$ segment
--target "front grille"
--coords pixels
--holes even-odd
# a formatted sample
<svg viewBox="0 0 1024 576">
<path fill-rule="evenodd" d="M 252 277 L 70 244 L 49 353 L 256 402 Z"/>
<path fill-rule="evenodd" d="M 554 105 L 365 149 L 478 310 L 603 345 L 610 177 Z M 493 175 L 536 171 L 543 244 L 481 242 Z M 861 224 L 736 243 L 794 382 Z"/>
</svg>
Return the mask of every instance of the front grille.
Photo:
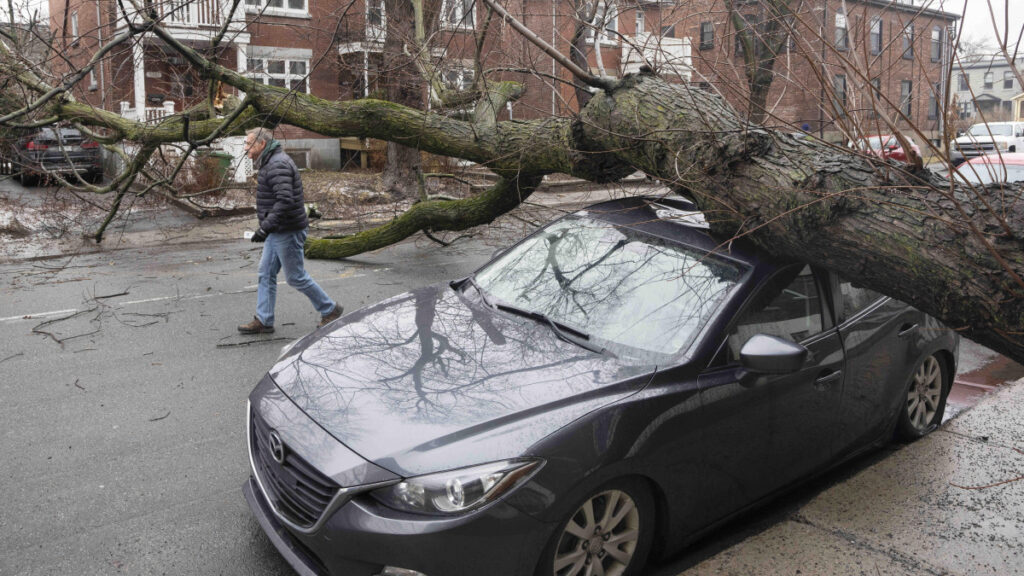
<svg viewBox="0 0 1024 576">
<path fill-rule="evenodd" d="M 964 156 L 977 156 L 990 154 L 995 151 L 995 146 L 992 144 L 959 144 L 958 147 Z"/>
<path fill-rule="evenodd" d="M 268 439 L 271 428 L 253 408 L 251 415 L 250 444 L 255 472 L 267 498 L 276 510 L 290 521 L 303 528 L 311 527 L 319 519 L 338 490 L 339 486 L 285 446 L 284 464 L 280 464 L 271 456 Z"/>
</svg>

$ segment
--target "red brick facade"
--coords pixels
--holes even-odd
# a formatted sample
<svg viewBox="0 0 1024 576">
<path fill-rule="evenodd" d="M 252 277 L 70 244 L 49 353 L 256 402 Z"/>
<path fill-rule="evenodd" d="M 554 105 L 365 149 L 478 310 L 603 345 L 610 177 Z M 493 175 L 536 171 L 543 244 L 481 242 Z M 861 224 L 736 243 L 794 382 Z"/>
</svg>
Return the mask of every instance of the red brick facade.
<svg viewBox="0 0 1024 576">
<path fill-rule="evenodd" d="M 846 47 L 836 46 L 837 12 L 844 4 L 838 0 L 811 0 L 796 15 L 795 33 L 788 49 L 779 55 L 768 103 L 769 123 L 840 138 L 839 128 L 853 120 L 869 126 L 878 122 L 867 95 L 872 82 L 877 82 L 883 109 L 892 117 L 908 104 L 914 124 L 933 136 L 938 125 L 932 101 L 948 57 L 950 29 L 956 16 L 882 0 L 846 0 Z M 243 0 L 238 10 L 247 10 L 243 49 L 249 60 L 239 64 L 239 35 L 229 33 L 217 59 L 231 68 L 260 66 L 286 72 L 266 80 L 307 88 L 301 72 L 308 72 L 308 91 L 327 100 L 348 99 L 381 94 L 377 72 L 385 67 L 375 37 L 367 34 L 365 1 L 305 0 Z M 642 1 L 620 0 L 614 30 L 600 45 L 605 73 L 614 77 L 623 73 L 623 45 L 636 39 L 638 24 L 647 35 L 668 37 L 679 50 L 687 38 L 692 59 L 691 85 L 716 90 L 741 110 L 745 108 L 747 88 L 731 22 L 722 0 Z M 498 18 L 493 19 L 482 53 L 489 79 L 515 79 L 527 85 L 526 94 L 510 108 L 513 119 L 569 114 L 578 108 L 569 74 Z M 70 0 L 68 23 L 65 27 L 64 0 L 50 0 L 51 24 L 60 42 L 67 30 L 66 57 L 78 66 L 114 35 L 117 5 L 113 0 Z M 200 100 L 208 90 L 174 53 L 151 38 L 146 40 L 146 96 L 152 106 L 162 99 L 175 101 L 177 111 Z M 516 0 L 504 3 L 511 14 L 566 55 L 575 19 L 569 2 L 561 0 Z M 94 90 L 82 83 L 81 98 L 110 110 L 118 110 L 121 102 L 135 102 L 131 48 L 115 49 L 96 71 Z M 440 26 L 431 41 L 436 53 L 442 49 L 448 67 L 438 72 L 457 79 L 459 66 L 471 71 L 475 50 L 474 33 L 481 25 L 487 10 L 477 2 L 475 28 Z M 904 31 L 913 26 L 912 55 L 904 56 Z M 317 135 L 291 128 L 281 134 L 287 138 L 313 138 Z M 938 58 L 932 58 L 932 30 L 941 35 Z M 757 12 L 757 2 L 735 0 L 742 11 Z M 847 114 L 836 114 L 831 104 L 845 96 Z M 71 15 L 77 18 L 78 40 L 71 38 Z M 598 64 L 590 41 L 587 54 L 594 71 Z M 192 39 L 191 46 L 205 46 L 209 41 Z M 292 63 L 308 60 L 308 68 Z M 865 132 L 889 131 L 881 126 Z M 97 14 L 105 26 L 97 27 Z M 255 13 L 269 5 L 266 14 Z"/>
</svg>

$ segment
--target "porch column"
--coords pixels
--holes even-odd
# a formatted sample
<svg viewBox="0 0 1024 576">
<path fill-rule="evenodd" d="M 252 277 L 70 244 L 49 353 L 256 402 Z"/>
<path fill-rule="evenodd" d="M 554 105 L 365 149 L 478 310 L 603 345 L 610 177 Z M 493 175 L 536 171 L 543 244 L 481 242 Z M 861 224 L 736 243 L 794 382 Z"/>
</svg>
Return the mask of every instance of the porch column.
<svg viewBox="0 0 1024 576">
<path fill-rule="evenodd" d="M 134 72 L 134 99 L 137 118 L 138 121 L 145 122 L 146 118 L 145 109 L 146 104 L 145 81 L 145 71 L 144 60 L 145 56 L 144 47 L 144 37 L 139 37 L 133 42 L 132 49 L 132 57 Z"/>
<path fill-rule="evenodd" d="M 237 44 L 237 70 L 240 74 L 245 75 L 247 71 L 248 45 L 246 44 Z M 240 99 L 244 99 L 245 95 L 243 91 L 236 89 Z"/>
</svg>

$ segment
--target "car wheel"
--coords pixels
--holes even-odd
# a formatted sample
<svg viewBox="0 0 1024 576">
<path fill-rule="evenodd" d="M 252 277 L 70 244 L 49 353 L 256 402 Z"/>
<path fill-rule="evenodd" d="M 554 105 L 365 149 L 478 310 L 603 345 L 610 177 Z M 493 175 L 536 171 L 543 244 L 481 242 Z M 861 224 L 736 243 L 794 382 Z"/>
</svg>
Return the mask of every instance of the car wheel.
<svg viewBox="0 0 1024 576">
<path fill-rule="evenodd" d="M 542 576 L 629 576 L 640 574 L 650 551 L 654 526 L 654 511 L 653 500 L 647 488 L 640 481 L 617 481 L 601 487 L 579 503 L 567 520 L 561 523 L 542 555 L 537 573 Z"/>
<path fill-rule="evenodd" d="M 27 187 L 38 186 L 39 182 L 39 177 L 37 174 L 27 171 L 21 171 L 18 178 L 22 186 Z"/>
<path fill-rule="evenodd" d="M 914 372 L 906 389 L 906 394 L 897 429 L 898 435 L 902 440 L 913 440 L 924 436 L 932 431 L 941 423 L 950 387 L 950 380 L 948 369 L 943 361 L 934 354 L 926 357 L 920 362 Z"/>
</svg>

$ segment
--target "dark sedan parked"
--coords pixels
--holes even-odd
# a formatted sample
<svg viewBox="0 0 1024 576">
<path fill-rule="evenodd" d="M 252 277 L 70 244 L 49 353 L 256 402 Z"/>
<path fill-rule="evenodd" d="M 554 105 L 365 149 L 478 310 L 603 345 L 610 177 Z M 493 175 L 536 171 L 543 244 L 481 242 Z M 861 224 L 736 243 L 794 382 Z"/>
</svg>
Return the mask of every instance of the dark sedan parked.
<svg viewBox="0 0 1024 576">
<path fill-rule="evenodd" d="M 84 137 L 80 130 L 68 127 L 43 128 L 17 139 L 5 154 L 10 160 L 13 172 L 18 175 L 24 185 L 34 184 L 53 175 L 59 175 L 70 179 L 72 183 L 76 182 L 73 173 L 78 173 L 84 179 L 90 182 L 96 182 L 102 178 L 103 168 L 100 147 L 97 142 Z"/>
<path fill-rule="evenodd" d="M 930 432 L 941 420 L 957 357 L 958 336 L 921 312 L 827 272 L 803 265 L 774 262 L 736 240 L 725 250 L 707 234 L 701 215 L 682 199 L 629 199 L 596 205 L 552 223 L 501 254 L 468 278 L 403 294 L 341 318 L 291 346 L 249 396 L 248 420 L 251 475 L 244 495 L 267 535 L 297 572 L 304 575 L 397 576 L 638 574 L 651 552 L 666 554 L 798 481 L 889 440 L 895 433 L 910 440 Z"/>
</svg>

